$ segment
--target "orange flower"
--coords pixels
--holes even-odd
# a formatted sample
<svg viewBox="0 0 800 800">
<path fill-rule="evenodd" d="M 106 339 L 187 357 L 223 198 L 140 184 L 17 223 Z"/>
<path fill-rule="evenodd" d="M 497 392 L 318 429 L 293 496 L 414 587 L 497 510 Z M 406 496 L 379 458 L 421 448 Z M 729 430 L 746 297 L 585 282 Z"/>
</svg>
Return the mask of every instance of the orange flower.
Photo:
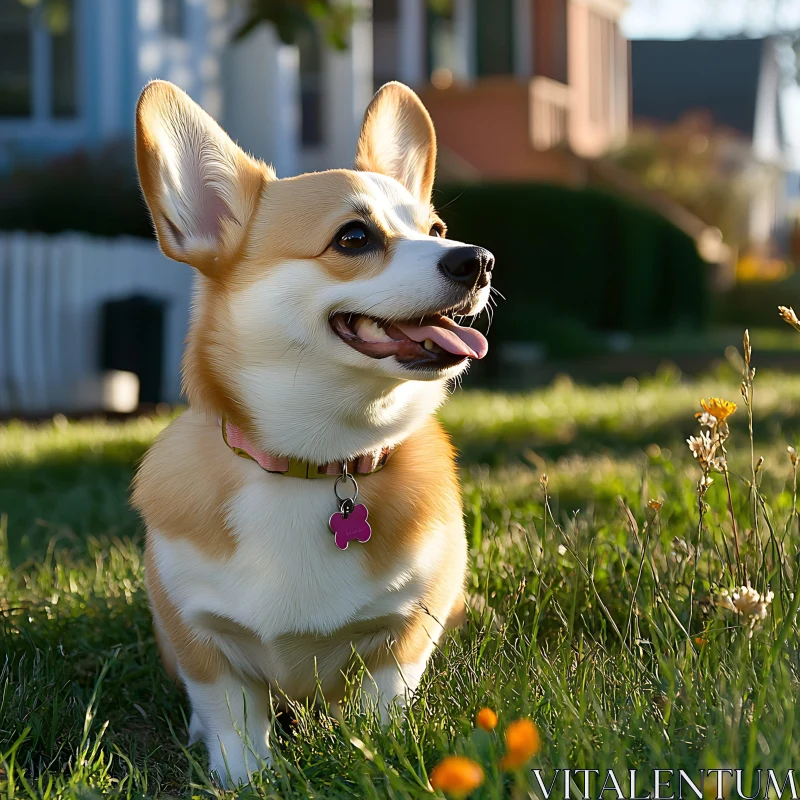
<svg viewBox="0 0 800 800">
<path fill-rule="evenodd" d="M 521 719 L 510 724 L 506 730 L 505 736 L 506 744 L 506 753 L 501 761 L 501 768 L 508 770 L 519 769 L 527 763 L 529 759 L 539 751 L 541 746 L 540 734 L 535 724 L 529 719 Z"/>
<path fill-rule="evenodd" d="M 697 645 L 701 647 L 705 646 L 707 644 L 707 640 L 705 637 L 697 636 L 694 640 L 696 644 Z"/>
<path fill-rule="evenodd" d="M 491 731 L 496 727 L 498 720 L 496 713 L 492 709 L 484 707 L 476 714 L 476 726 L 488 732 Z"/>
<path fill-rule="evenodd" d="M 461 756 L 447 756 L 432 771 L 430 775 L 430 784 L 436 790 L 440 790 L 456 798 L 464 798 L 482 784 L 484 779 L 484 772 L 480 765 L 468 758 Z"/>
<path fill-rule="evenodd" d="M 713 416 L 718 424 L 722 423 L 731 415 L 735 412 L 737 407 L 735 403 L 719 398 L 711 398 L 707 401 L 704 399 L 701 400 L 701 406 L 704 410 L 694 415 L 698 418 L 702 417 L 704 413 Z"/>
</svg>

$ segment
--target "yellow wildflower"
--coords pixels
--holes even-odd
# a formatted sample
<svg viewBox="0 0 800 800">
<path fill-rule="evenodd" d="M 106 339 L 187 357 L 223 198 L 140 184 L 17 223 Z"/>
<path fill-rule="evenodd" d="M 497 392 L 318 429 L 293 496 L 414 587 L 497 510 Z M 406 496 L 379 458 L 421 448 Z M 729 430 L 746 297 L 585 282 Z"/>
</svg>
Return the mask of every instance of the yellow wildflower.
<svg viewBox="0 0 800 800">
<path fill-rule="evenodd" d="M 718 424 L 722 423 L 735 412 L 737 407 L 735 403 L 719 398 L 711 398 L 707 401 L 702 398 L 701 403 L 703 410 L 695 415 L 699 420 L 705 414 L 713 416 Z"/>
<path fill-rule="evenodd" d="M 442 791 L 455 798 L 464 798 L 482 784 L 484 779 L 484 772 L 480 765 L 465 756 L 447 756 L 433 769 L 430 775 L 430 783 L 433 789 Z"/>
<path fill-rule="evenodd" d="M 535 724 L 529 719 L 521 719 L 509 725 L 505 734 L 506 752 L 501 761 L 501 768 L 508 770 L 514 770 L 522 767 L 541 749 L 541 741 L 539 732 Z"/>
<path fill-rule="evenodd" d="M 497 714 L 492 709 L 484 707 L 476 714 L 476 726 L 486 731 L 491 731 L 496 727 L 498 720 Z"/>
</svg>

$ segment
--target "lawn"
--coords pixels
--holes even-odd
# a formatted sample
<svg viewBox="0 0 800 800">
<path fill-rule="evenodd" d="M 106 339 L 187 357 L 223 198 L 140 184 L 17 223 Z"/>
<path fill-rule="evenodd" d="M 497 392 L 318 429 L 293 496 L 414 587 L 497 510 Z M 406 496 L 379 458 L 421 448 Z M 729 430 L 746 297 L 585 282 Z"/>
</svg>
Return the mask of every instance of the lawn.
<svg viewBox="0 0 800 800">
<path fill-rule="evenodd" d="M 535 782 L 531 771 L 501 772 L 504 727 L 521 716 L 535 720 L 542 741 L 531 767 L 641 771 L 643 793 L 652 789 L 648 769 L 741 767 L 743 793 L 755 794 L 761 769 L 785 770 L 800 763 L 800 645 L 797 622 L 800 535 L 793 507 L 793 467 L 786 449 L 800 435 L 800 376 L 758 374 L 753 395 L 754 457 L 763 456 L 754 521 L 748 416 L 735 370 L 729 367 L 693 382 L 667 371 L 654 379 L 590 388 L 560 378 L 549 388 L 513 395 L 465 390 L 454 395 L 441 415 L 462 453 L 465 517 L 472 550 L 469 623 L 443 640 L 407 718 L 383 730 L 373 718 L 347 706 L 341 723 L 313 709 L 299 707 L 275 725 L 275 766 L 258 780 L 253 794 L 278 798 L 429 797 L 428 775 L 447 754 L 464 754 L 483 765 L 486 779 L 473 798 L 525 797 Z M 186 748 L 185 700 L 162 672 L 153 638 L 142 580 L 142 527 L 127 503 L 128 486 L 135 464 L 168 417 L 114 423 L 54 421 L 40 426 L 0 426 L 0 786 L 2 797 L 209 796 L 202 747 Z M 714 395 L 738 402 L 727 445 L 741 566 L 757 589 L 776 595 L 752 633 L 747 618 L 711 604 L 713 596 L 740 583 L 724 474 L 714 472 L 702 525 L 698 525 L 697 466 L 684 440 L 698 428 L 699 399 Z M 494 734 L 474 729 L 475 713 L 485 705 L 497 710 L 500 722 Z"/>
</svg>

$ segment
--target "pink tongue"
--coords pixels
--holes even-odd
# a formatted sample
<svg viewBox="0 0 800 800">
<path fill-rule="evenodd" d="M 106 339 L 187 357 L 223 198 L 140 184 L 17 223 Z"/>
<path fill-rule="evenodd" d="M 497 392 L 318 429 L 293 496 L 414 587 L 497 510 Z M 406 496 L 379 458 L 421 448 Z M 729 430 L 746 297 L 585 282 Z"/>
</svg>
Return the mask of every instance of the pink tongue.
<svg viewBox="0 0 800 800">
<path fill-rule="evenodd" d="M 438 316 L 433 324 L 420 327 L 405 323 L 395 323 L 396 327 L 406 336 L 416 342 L 423 342 L 427 337 L 449 353 L 473 358 L 482 359 L 488 351 L 488 343 L 483 334 L 474 329 L 460 326 L 452 319 L 442 316 Z"/>
</svg>

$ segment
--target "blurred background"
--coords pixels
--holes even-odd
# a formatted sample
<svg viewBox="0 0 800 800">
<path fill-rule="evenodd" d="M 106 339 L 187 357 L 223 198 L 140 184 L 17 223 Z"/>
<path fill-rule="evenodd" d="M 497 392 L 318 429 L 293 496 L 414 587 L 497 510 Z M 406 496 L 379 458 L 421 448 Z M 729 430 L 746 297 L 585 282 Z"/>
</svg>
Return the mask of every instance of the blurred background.
<svg viewBox="0 0 800 800">
<path fill-rule="evenodd" d="M 362 114 L 375 88 L 398 78 L 418 91 L 434 119 L 440 146 L 435 200 L 455 237 L 485 245 L 497 255 L 496 286 L 504 295 L 492 326 L 490 358 L 471 374 L 472 383 L 514 388 L 544 384 L 562 372 L 590 382 L 654 373 L 667 361 L 688 374 L 704 371 L 740 338 L 743 326 L 757 329 L 761 364 L 792 368 L 800 364 L 794 332 L 780 329 L 776 305 L 800 304 L 800 3 L 795 0 L 372 0 L 0 0 L 0 416 L 42 416 L 55 412 L 122 411 L 180 400 L 179 362 L 189 314 L 192 271 L 160 255 L 136 181 L 132 142 L 134 107 L 140 91 L 149 78 L 171 79 L 208 110 L 243 148 L 274 164 L 279 176 L 351 165 Z"/>
</svg>

